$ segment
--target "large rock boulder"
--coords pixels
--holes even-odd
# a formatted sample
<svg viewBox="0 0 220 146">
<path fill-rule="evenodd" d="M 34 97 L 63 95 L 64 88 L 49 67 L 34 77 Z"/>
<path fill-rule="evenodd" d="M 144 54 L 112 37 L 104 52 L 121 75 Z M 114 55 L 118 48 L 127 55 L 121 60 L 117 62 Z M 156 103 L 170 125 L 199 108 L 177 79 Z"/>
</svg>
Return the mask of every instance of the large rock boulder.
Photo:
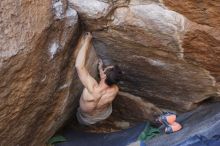
<svg viewBox="0 0 220 146">
<path fill-rule="evenodd" d="M 124 78 L 119 87 L 123 93 L 115 107 L 120 107 L 132 105 L 137 111 L 127 116 L 137 116 L 134 118 L 145 120 L 154 118 L 150 113 L 157 114 L 161 112 L 159 108 L 171 109 L 177 111 L 186 111 L 192 109 L 205 100 L 213 97 L 219 101 L 220 79 L 220 69 L 219 65 L 220 55 L 219 2 L 216 0 L 198 3 L 190 1 L 152 0 L 59 0 L 20 1 L 8 0 L 1 0 L 0 9 L 0 43 L 1 47 L 0 52 L 0 135 L 1 139 L 0 145 L 43 145 L 70 116 L 77 106 L 82 87 L 74 69 L 75 59 L 78 51 L 77 46 L 82 30 L 92 31 L 94 36 L 93 44 L 99 57 L 106 63 L 112 62 L 120 65 L 124 73 Z M 92 74 L 96 74 L 96 53 L 91 50 L 87 64 L 88 68 Z M 141 109 L 147 105 L 151 106 L 145 110 Z"/>
<path fill-rule="evenodd" d="M 69 7 L 66 1 L 53 0 L 53 1 L 44 0 L 36 1 L 26 1 L 3 0 L 0 6 L 0 28 L 1 32 L 0 37 L 0 43 L 1 47 L 0 54 L 0 112 L 0 145 L 14 146 L 15 145 L 43 145 L 49 137 L 53 135 L 55 132 L 69 116 L 78 103 L 78 98 L 82 87 L 78 79 L 74 68 L 74 64 L 77 51 L 74 48 L 80 35 L 78 17 L 77 12 L 73 9 Z M 93 68 L 92 64 L 95 58 L 94 50 L 90 55 L 90 68 Z"/>
<path fill-rule="evenodd" d="M 216 1 L 208 2 L 204 2 L 203 9 L 200 9 L 196 2 L 183 1 L 174 2 L 167 0 L 163 1 L 153 0 L 144 1 L 138 0 L 133 0 L 129 1 L 123 0 L 118 1 L 90 0 L 70 0 L 71 6 L 78 12 L 81 19 L 86 25 L 88 30 L 93 31 L 95 38 L 94 45 L 99 56 L 107 61 L 109 58 L 115 63 L 119 64 L 124 72 L 124 79 L 120 86 L 122 91 L 130 93 L 143 98 L 155 104 L 160 107 L 171 109 L 178 111 L 184 111 L 193 109 L 200 103 L 211 97 L 219 97 L 219 86 L 218 88 L 220 74 L 219 60 L 220 32 L 217 27 L 219 17 L 215 18 L 218 12 L 216 8 L 220 3 Z M 206 26 L 201 20 L 206 18 L 201 11 L 205 11 L 210 8 L 210 19 L 204 21 L 211 24 Z"/>
</svg>

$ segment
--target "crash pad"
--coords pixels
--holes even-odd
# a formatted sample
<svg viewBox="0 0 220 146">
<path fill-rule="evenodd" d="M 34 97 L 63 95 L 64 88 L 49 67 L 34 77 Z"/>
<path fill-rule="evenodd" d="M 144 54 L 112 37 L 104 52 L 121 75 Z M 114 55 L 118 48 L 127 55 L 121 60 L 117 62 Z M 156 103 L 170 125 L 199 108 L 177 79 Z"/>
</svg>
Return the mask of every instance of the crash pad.
<svg viewBox="0 0 220 146">
<path fill-rule="evenodd" d="M 126 146 L 131 143 L 137 140 L 141 132 L 145 129 L 148 124 L 145 122 L 143 123 L 137 124 L 137 125 L 131 128 L 124 130 L 116 132 L 108 133 L 92 133 L 79 131 L 71 129 L 69 130 L 64 131 L 64 132 L 62 135 L 68 140 L 65 142 L 55 144 L 55 146 Z"/>
<path fill-rule="evenodd" d="M 146 142 L 146 145 L 159 146 L 174 146 L 179 144 L 196 135 L 198 135 L 203 136 L 210 140 L 213 136 L 217 136 L 220 135 L 220 102 L 216 102 L 218 103 L 211 103 L 204 105 L 201 106 L 194 110 L 193 111 L 181 114 L 177 117 L 177 121 L 182 124 L 183 128 L 183 129 L 177 132 L 170 134 L 164 134 L 157 137 Z"/>
</svg>

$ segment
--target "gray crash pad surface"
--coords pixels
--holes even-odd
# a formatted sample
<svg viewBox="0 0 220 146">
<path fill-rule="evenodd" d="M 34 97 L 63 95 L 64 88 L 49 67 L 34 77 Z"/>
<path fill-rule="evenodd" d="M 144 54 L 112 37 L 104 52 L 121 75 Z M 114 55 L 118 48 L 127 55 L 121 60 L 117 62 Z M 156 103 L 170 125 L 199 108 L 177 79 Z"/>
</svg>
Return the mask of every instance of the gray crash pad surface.
<svg viewBox="0 0 220 146">
<path fill-rule="evenodd" d="M 180 131 L 175 133 L 169 134 L 165 134 L 157 137 L 151 140 L 146 142 L 147 145 L 152 146 L 175 146 L 189 138 L 195 135 L 201 135 L 210 138 L 216 135 L 220 135 L 220 102 L 216 102 L 218 103 L 214 103 L 201 106 L 195 110 L 194 111 L 182 114 L 177 117 L 177 121 L 181 123 L 183 125 L 183 129 Z"/>
</svg>

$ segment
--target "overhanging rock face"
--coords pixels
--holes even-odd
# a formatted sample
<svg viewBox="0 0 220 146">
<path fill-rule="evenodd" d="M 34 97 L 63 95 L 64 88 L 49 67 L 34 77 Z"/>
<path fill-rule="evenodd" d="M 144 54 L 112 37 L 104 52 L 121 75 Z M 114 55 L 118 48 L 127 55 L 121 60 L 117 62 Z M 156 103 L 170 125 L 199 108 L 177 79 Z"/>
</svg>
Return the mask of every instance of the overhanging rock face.
<svg viewBox="0 0 220 146">
<path fill-rule="evenodd" d="M 73 109 L 78 105 L 78 98 L 82 87 L 78 79 L 74 68 L 74 64 L 77 51 L 73 48 L 77 45 L 77 40 L 80 34 L 79 27 L 78 16 L 76 11 L 68 6 L 67 1 L 50 1 L 46 0 L 34 1 L 26 1 L 2 0 L 0 7 L 0 28 L 1 32 L 0 37 L 0 43 L 1 47 L 0 52 L 0 126 L 0 145 L 14 146 L 15 145 L 43 145 L 49 137 L 53 135 L 55 132 L 69 116 Z M 94 62 L 95 54 L 93 50 L 89 56 L 88 62 Z M 92 64 L 88 65 L 91 68 L 95 68 Z"/>
<path fill-rule="evenodd" d="M 1 0 L 0 11 L 0 31 L 0 82 L 0 135 L 1 139 L 0 145 L 43 145 L 67 119 L 78 104 L 78 100 L 82 87 L 74 69 L 75 58 L 78 50 L 76 48 L 78 40 L 83 28 L 93 32 L 94 38 L 93 44 L 99 57 L 106 61 L 110 60 L 120 65 L 124 73 L 124 79 L 120 85 L 121 91 L 133 97 L 140 97 L 147 101 L 152 103 L 152 111 L 158 112 L 158 107 L 182 111 L 190 110 L 205 99 L 212 97 L 219 99 L 220 65 L 220 49 L 219 8 L 220 2 L 216 0 L 197 4 L 188 0 L 184 1 L 158 0 L 120 0 L 116 1 L 108 0 L 51 0 L 27 1 Z M 96 54 L 92 49 L 88 56 L 87 66 L 91 73 L 95 75 L 96 67 Z M 152 118 L 148 110 L 145 114 Z M 126 97 L 120 102 L 126 102 Z"/>
<path fill-rule="evenodd" d="M 144 98 L 160 107 L 169 108 L 180 111 L 185 111 L 194 108 L 197 104 L 210 97 L 215 96 L 219 96 L 219 91 L 218 87 L 219 81 L 219 55 L 220 35 L 217 26 L 212 17 L 210 21 L 214 24 L 209 26 L 205 25 L 199 21 L 184 16 L 185 5 L 190 2 L 180 2 L 176 5 L 169 1 L 162 2 L 158 1 L 140 1 L 136 0 L 128 1 L 101 1 L 95 0 L 82 2 L 77 0 L 75 1 L 70 1 L 72 7 L 78 12 L 80 17 L 90 31 L 93 31 L 95 38 L 94 45 L 99 56 L 107 61 L 110 57 L 113 62 L 119 64 L 124 72 L 124 80 L 121 84 L 121 90 Z M 211 2 L 210 1 L 208 5 L 203 5 L 208 8 Z M 170 7 L 178 12 L 171 10 L 166 6 Z M 213 1 L 213 4 L 218 5 L 219 3 Z M 181 9 L 175 8 L 180 6 L 184 7 Z M 202 19 L 203 15 L 197 16 Z M 192 12 L 197 11 L 195 8 Z M 183 8 L 183 15 L 181 13 Z"/>
</svg>

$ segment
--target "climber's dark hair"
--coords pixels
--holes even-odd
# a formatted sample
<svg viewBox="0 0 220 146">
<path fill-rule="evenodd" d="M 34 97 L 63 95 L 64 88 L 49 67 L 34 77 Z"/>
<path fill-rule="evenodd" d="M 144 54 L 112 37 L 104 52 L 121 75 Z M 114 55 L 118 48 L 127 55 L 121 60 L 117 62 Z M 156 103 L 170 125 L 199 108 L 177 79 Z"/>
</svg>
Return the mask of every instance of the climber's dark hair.
<svg viewBox="0 0 220 146">
<path fill-rule="evenodd" d="M 114 65 L 113 67 L 108 69 L 105 71 L 106 77 L 105 83 L 109 86 L 113 86 L 111 85 L 116 84 L 121 80 L 122 74 L 122 72 L 118 65 Z"/>
</svg>

